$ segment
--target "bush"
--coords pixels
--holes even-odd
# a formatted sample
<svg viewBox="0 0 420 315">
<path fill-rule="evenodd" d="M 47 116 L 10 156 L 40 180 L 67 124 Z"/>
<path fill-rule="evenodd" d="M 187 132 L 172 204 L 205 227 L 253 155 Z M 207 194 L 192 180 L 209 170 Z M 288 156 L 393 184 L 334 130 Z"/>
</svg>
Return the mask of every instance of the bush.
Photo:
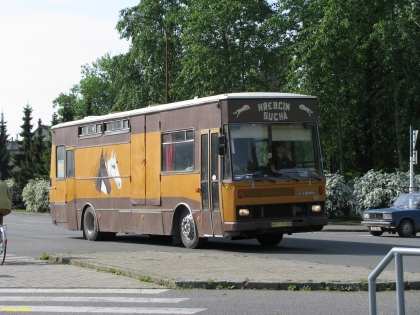
<svg viewBox="0 0 420 315">
<path fill-rule="evenodd" d="M 16 182 L 12 179 L 10 179 L 5 180 L 5 181 L 8 186 L 12 196 L 12 209 L 23 209 L 24 207 L 23 201 L 22 198 L 21 191 L 19 187 Z"/>
<path fill-rule="evenodd" d="M 345 182 L 343 176 L 337 173 L 333 174 L 326 173 L 326 209 L 328 217 L 332 217 L 336 216 L 340 212 L 344 212 L 348 211 L 351 207 L 352 203 L 352 192 L 349 186 Z"/>
<path fill-rule="evenodd" d="M 354 193 L 356 200 L 356 211 L 360 213 L 365 210 L 370 209 L 374 209 L 386 207 L 393 203 L 400 194 L 408 191 L 410 180 L 409 172 L 405 173 L 401 172 L 391 173 L 391 174 L 376 172 L 372 170 L 361 177 L 354 180 Z M 420 187 L 420 176 L 414 176 L 414 186 L 418 188 Z"/>
<path fill-rule="evenodd" d="M 34 180 L 30 180 L 23 190 L 22 194 L 22 198 L 28 211 L 37 212 L 44 212 L 49 211 L 49 194 L 48 187 L 49 189 L 49 184 L 48 180 L 38 179 Z"/>
</svg>

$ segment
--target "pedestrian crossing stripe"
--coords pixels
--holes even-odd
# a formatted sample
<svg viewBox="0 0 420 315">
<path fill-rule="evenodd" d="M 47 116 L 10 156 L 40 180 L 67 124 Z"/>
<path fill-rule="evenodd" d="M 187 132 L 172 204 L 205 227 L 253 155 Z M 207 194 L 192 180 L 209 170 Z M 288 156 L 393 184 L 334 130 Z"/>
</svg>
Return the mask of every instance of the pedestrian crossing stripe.
<svg viewBox="0 0 420 315">
<path fill-rule="evenodd" d="M 25 296 L 3 296 L 1 299 L 2 302 L 11 302 L 20 301 L 31 302 L 35 301 L 40 302 L 86 302 L 94 303 L 98 302 L 121 303 L 163 303 L 161 304 L 170 303 L 179 303 L 188 300 L 188 298 L 150 298 L 128 297 L 105 297 L 89 296 L 85 297 L 57 296 L 50 296 L 46 297 L 42 296 L 35 296 L 31 297 Z"/>
<path fill-rule="evenodd" d="M 23 288 L 19 289 L 19 288 L 14 289 L 12 288 L 0 288 L 0 293 L 42 293 L 49 294 L 47 293 L 58 294 L 118 294 L 160 294 L 169 291 L 169 289 L 98 289 L 94 288 L 94 289 L 90 288 L 70 289 L 64 289 L 56 288 L 52 289 L 32 288 L 25 289 Z"/>
<path fill-rule="evenodd" d="M 51 313 L 96 313 L 123 314 L 186 314 L 184 315 L 195 314 L 203 311 L 207 309 L 199 308 L 166 308 L 130 307 L 117 307 L 73 306 L 37 306 L 16 306 L 10 307 L 0 306 L 0 310 L 4 312 L 30 312 Z"/>
</svg>

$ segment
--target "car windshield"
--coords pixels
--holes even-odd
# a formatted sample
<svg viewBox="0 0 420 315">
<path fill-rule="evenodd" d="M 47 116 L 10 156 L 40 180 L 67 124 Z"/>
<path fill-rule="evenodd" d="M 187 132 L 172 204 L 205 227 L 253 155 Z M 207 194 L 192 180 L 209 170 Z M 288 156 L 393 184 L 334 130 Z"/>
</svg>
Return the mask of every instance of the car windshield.
<svg viewBox="0 0 420 315">
<path fill-rule="evenodd" d="M 420 208 L 420 195 L 418 194 L 405 194 L 398 197 L 398 199 L 394 202 L 394 206 L 398 207 L 399 208 L 404 208 L 411 207 Z"/>
</svg>

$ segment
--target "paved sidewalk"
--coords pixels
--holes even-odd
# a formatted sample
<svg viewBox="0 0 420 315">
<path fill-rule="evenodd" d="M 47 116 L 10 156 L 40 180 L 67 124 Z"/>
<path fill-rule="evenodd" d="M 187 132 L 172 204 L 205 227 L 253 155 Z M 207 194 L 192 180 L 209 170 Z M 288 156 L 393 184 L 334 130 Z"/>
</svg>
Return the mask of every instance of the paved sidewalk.
<svg viewBox="0 0 420 315">
<path fill-rule="evenodd" d="M 157 284 L 175 287 L 212 289 L 222 288 L 241 289 L 258 289 L 287 290 L 291 288 L 300 289 L 309 287 L 313 290 L 329 288 L 331 290 L 356 290 L 367 289 L 367 279 L 373 269 L 341 265 L 334 265 L 304 262 L 284 259 L 276 260 L 239 254 L 219 253 L 218 254 L 197 252 L 193 250 L 186 250 L 180 253 L 154 251 L 144 252 L 91 253 L 74 256 L 62 255 L 53 255 L 49 258 L 55 261 L 109 272 L 110 271 L 130 277 L 150 281 Z M 377 282 L 377 288 L 382 290 L 389 289 L 395 289 L 395 282 L 396 276 L 394 271 L 383 271 Z M 405 273 L 404 278 L 409 289 L 420 289 L 420 273 Z M 367 231 L 363 227 L 357 226 L 329 225 L 324 231 Z"/>
<path fill-rule="evenodd" d="M 0 266 L 0 297 L 3 289 L 18 288 L 23 288 L 27 289 L 34 288 L 67 288 L 65 289 L 80 288 L 125 289 L 162 289 L 163 287 L 155 283 L 143 282 L 137 279 L 124 277 L 110 272 L 102 272 L 87 268 L 80 268 L 80 266 L 66 265 L 49 261 L 30 258 L 16 257 L 12 255 L 7 255 L 4 264 Z"/>
</svg>

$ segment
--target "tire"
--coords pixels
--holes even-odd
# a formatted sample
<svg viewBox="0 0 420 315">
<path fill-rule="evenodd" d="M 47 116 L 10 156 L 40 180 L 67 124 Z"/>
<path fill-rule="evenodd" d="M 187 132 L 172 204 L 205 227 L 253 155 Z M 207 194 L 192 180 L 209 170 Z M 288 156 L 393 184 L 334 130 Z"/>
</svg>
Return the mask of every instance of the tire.
<svg viewBox="0 0 420 315">
<path fill-rule="evenodd" d="M 182 242 L 186 248 L 192 248 L 190 249 L 198 248 L 202 247 L 206 242 L 208 238 L 200 238 L 198 235 L 194 219 L 192 215 L 188 209 L 182 209 L 179 222 L 179 231 Z"/>
<path fill-rule="evenodd" d="M 7 244 L 4 241 L 4 237 L 3 230 L 1 230 L 0 237 L 0 265 L 3 265 L 6 255 Z"/>
<path fill-rule="evenodd" d="M 282 241 L 283 235 L 284 234 L 272 233 L 266 233 L 256 237 L 257 240 L 260 244 L 261 245 L 265 247 L 273 247 L 277 245 Z"/>
<path fill-rule="evenodd" d="M 88 240 L 93 241 L 98 241 L 102 238 L 103 234 L 99 232 L 98 221 L 96 214 L 93 208 L 89 207 L 88 207 L 85 212 L 83 219 L 83 229 L 84 235 Z"/>
<path fill-rule="evenodd" d="M 401 221 L 397 229 L 399 236 L 404 237 L 409 237 L 415 233 L 414 226 L 411 220 L 405 219 Z"/>
<path fill-rule="evenodd" d="M 370 234 L 373 236 L 381 236 L 383 233 L 383 231 L 372 231 L 369 227 Z"/>
</svg>

